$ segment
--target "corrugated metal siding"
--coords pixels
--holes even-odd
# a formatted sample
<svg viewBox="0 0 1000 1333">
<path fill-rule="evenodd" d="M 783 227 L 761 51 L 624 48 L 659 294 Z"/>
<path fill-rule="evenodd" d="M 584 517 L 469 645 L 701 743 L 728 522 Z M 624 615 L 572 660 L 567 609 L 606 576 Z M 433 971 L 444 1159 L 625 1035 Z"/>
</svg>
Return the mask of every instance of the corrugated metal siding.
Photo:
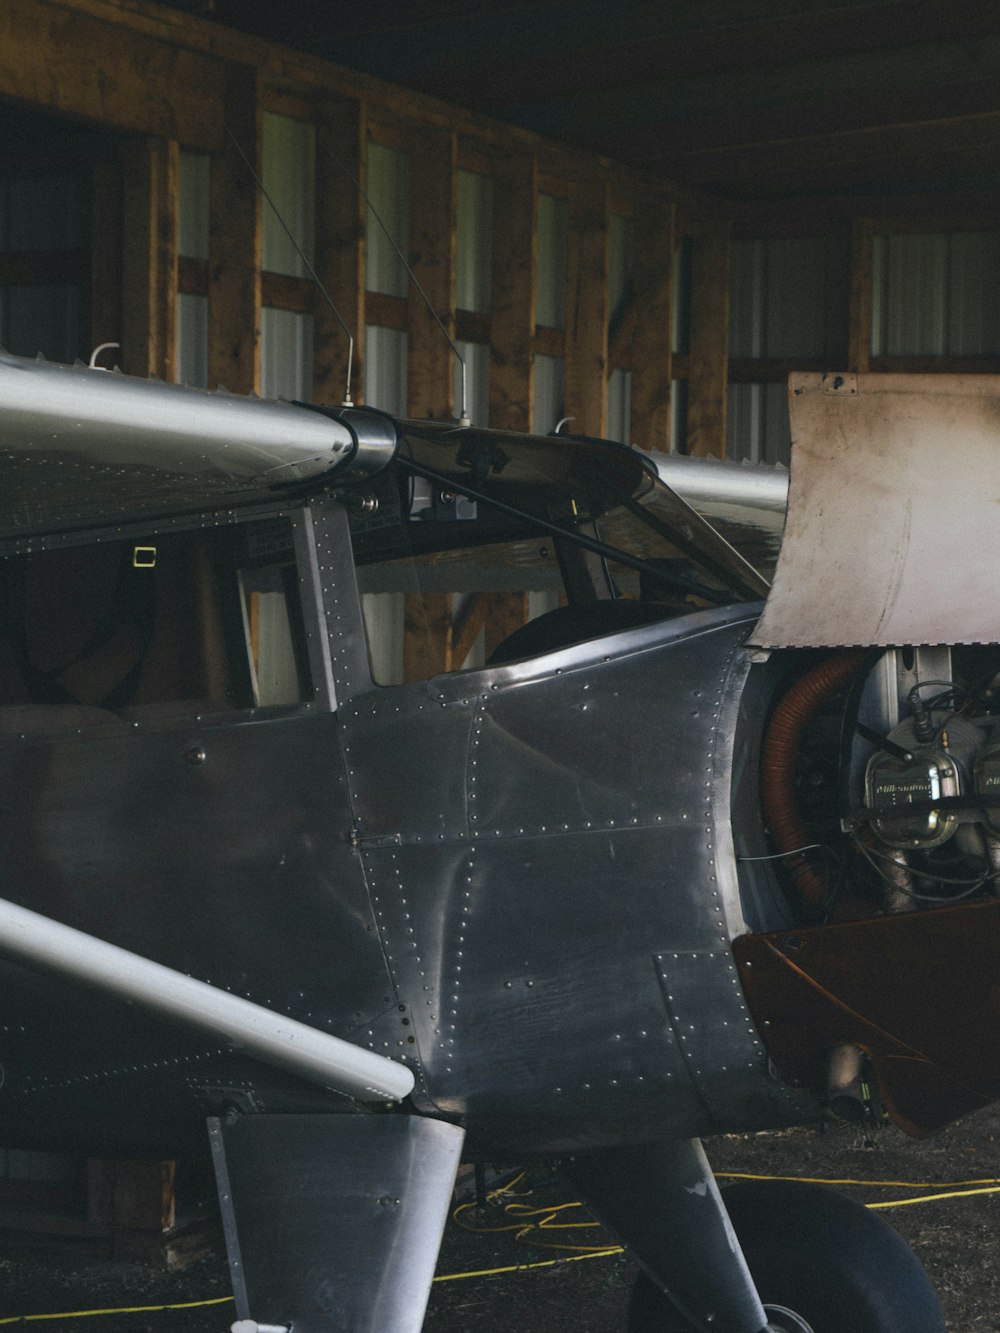
<svg viewBox="0 0 1000 1333">
<path fill-rule="evenodd" d="M 265 270 L 300 277 L 308 277 L 308 270 L 299 251 L 312 263 L 314 256 L 315 182 L 315 128 L 312 124 L 265 111 L 263 119 L 263 178 L 265 189 L 273 204 L 265 198 L 263 206 L 262 265 Z"/>
<path fill-rule="evenodd" d="M 209 258 L 210 232 L 210 159 L 208 155 L 182 151 L 179 155 L 178 194 L 178 252 L 180 256 L 207 262 Z M 193 387 L 208 387 L 208 296 L 202 294 L 178 292 L 176 312 L 176 361 L 178 382 Z"/>
<path fill-rule="evenodd" d="M 846 240 L 838 237 L 814 236 L 739 240 L 733 243 L 731 265 L 729 352 L 731 358 L 825 358 L 833 367 L 847 363 L 849 272 Z M 727 409 L 727 453 L 731 458 L 765 462 L 787 462 L 791 451 L 786 385 L 763 382 L 730 384 Z"/>
<path fill-rule="evenodd" d="M 935 355 L 988 355 L 1000 353 L 1000 233 L 988 232 L 879 234 L 873 238 L 873 307 L 872 354 L 876 356 Z"/>
<path fill-rule="evenodd" d="M 466 170 L 458 170 L 456 177 L 456 306 L 460 309 L 487 314 L 492 310 L 493 198 L 494 183 L 491 177 Z"/>
<path fill-rule="evenodd" d="M 178 253 L 182 256 L 202 260 L 209 259 L 210 195 L 210 159 L 208 155 L 183 151 L 179 153 L 178 197 Z"/>
<path fill-rule="evenodd" d="M 208 296 L 189 293 L 177 293 L 176 348 L 177 379 L 180 384 L 201 388 L 208 387 Z"/>
<path fill-rule="evenodd" d="M 310 315 L 273 307 L 264 307 L 262 311 L 261 338 L 261 392 L 263 396 L 311 401 L 313 394 L 313 319 Z"/>
<path fill-rule="evenodd" d="M 734 357 L 829 357 L 832 362 L 846 354 L 848 322 L 848 273 L 846 244 L 837 238 L 823 236 L 740 240 L 732 244 L 730 323 L 730 355 Z"/>
<path fill-rule="evenodd" d="M 365 381 L 365 402 L 397 416 L 406 416 L 407 388 L 408 342 L 406 333 L 387 327 L 366 325 Z"/>
<path fill-rule="evenodd" d="M 568 245 L 568 211 L 566 199 L 540 192 L 537 199 L 536 220 L 536 300 L 535 323 L 542 326 L 563 329 L 566 322 L 566 296 Z"/>
<path fill-rule="evenodd" d="M 84 181 L 72 172 L 56 172 L 29 176 L 15 176 L 0 180 L 0 250 L 15 252 L 70 252 L 84 249 L 89 239 L 89 193 Z M 70 361 L 88 353 L 87 292 L 81 283 L 62 282 L 25 285 L 13 284 L 0 289 L 0 345 L 17 354 L 32 356 L 40 353 L 53 360 Z"/>
<path fill-rule="evenodd" d="M 790 428 L 786 385 L 782 383 L 729 384 L 727 408 L 727 453 L 730 458 L 755 462 L 788 463 L 790 454 Z"/>
<path fill-rule="evenodd" d="M 405 255 L 409 244 L 409 220 L 410 176 L 408 155 L 402 150 L 370 141 L 367 153 L 367 190 L 369 202 L 366 232 L 366 290 L 406 298 L 409 291 L 409 278 L 404 264 L 392 243 Z"/>
<path fill-rule="evenodd" d="M 533 431 L 542 434 L 551 432 L 559 422 L 564 413 L 564 361 L 560 358 L 537 354 L 534 359 L 534 404 Z"/>
</svg>

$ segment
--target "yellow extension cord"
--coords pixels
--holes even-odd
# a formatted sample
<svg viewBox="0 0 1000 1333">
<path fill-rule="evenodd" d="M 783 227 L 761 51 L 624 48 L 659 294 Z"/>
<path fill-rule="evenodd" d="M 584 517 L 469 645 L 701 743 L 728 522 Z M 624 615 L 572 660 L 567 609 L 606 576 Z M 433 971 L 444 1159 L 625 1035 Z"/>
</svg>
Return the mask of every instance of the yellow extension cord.
<svg viewBox="0 0 1000 1333">
<path fill-rule="evenodd" d="M 612 1256 L 623 1253 L 621 1246 L 587 1246 L 533 1239 L 536 1233 L 543 1231 L 595 1228 L 600 1225 L 593 1221 L 564 1221 L 561 1216 L 569 1210 L 585 1206 L 576 1201 L 538 1208 L 519 1202 L 514 1188 L 525 1178 L 523 1172 L 505 1186 L 490 1192 L 487 1199 L 494 1201 L 506 1196 L 514 1196 L 502 1207 L 510 1222 L 494 1227 L 477 1227 L 458 1219 L 476 1205 L 471 1203 L 461 1204 L 453 1211 L 452 1220 L 463 1229 L 478 1234 L 499 1234 L 513 1231 L 515 1242 L 562 1251 L 561 1257 L 533 1262 L 437 1276 L 433 1279 L 435 1283 L 501 1275 L 554 1266 L 575 1261 Z M 926 1190 L 935 1191 L 915 1197 L 866 1204 L 872 1210 L 911 1206 L 941 1200 L 1000 1192 L 1000 1178 L 989 1178 L 939 1183 L 821 1178 L 763 1175 L 733 1172 L 717 1172 L 718 1179 L 767 1181 L 771 1180 L 841 1186 Z M 67 1319 L 200 1308 L 232 1302 L 232 1295 L 190 1302 L 0 1317 L 0 1326 Z M 530 1188 L 520 1197 L 531 1195 Z"/>
</svg>

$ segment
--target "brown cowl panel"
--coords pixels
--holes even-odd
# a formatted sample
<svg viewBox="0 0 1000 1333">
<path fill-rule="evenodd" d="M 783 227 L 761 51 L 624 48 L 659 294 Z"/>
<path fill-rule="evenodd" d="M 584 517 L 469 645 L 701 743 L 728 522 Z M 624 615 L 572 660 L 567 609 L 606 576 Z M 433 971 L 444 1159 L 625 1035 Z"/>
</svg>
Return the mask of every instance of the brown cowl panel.
<svg viewBox="0 0 1000 1333">
<path fill-rule="evenodd" d="M 821 1085 L 827 1052 L 844 1042 L 856 1044 L 870 1056 L 884 1103 L 894 1122 L 911 1135 L 923 1136 L 980 1107 L 1000 1099 L 1000 900 L 825 926 L 739 937 L 733 949 L 753 1017 L 781 1076 L 795 1085 Z"/>
</svg>

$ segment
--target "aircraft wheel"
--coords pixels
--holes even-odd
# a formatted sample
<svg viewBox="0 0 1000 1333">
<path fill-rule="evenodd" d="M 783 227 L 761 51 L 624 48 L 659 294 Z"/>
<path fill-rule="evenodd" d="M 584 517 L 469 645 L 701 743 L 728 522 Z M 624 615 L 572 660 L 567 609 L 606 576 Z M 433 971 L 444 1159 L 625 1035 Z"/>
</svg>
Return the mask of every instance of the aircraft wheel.
<svg viewBox="0 0 1000 1333">
<path fill-rule="evenodd" d="M 820 1186 L 778 1181 L 741 1183 L 724 1191 L 723 1198 L 768 1315 L 769 1327 L 782 1333 L 914 1333 L 946 1333 L 938 1299 L 920 1263 L 903 1239 L 878 1215 L 836 1191 Z M 629 1316 L 629 1333 L 691 1333 L 691 1326 L 649 1278 L 640 1274 L 633 1293 Z"/>
</svg>

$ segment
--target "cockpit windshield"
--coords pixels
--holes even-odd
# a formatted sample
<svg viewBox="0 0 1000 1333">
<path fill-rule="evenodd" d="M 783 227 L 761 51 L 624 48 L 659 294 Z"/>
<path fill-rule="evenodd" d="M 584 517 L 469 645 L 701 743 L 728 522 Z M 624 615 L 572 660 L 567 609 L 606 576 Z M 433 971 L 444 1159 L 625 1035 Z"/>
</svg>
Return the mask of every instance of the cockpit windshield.
<svg viewBox="0 0 1000 1333">
<path fill-rule="evenodd" d="M 556 436 L 534 436 L 407 421 L 396 462 L 354 506 L 354 542 L 375 678 L 385 683 L 415 679 L 438 671 L 494 663 L 500 643 L 526 624 L 547 616 L 546 627 L 559 621 L 570 641 L 712 605 L 762 598 L 768 583 L 703 519 L 664 484 L 638 451 L 602 440 Z M 516 644 L 527 654 L 545 648 L 547 640 L 521 635 Z"/>
</svg>

